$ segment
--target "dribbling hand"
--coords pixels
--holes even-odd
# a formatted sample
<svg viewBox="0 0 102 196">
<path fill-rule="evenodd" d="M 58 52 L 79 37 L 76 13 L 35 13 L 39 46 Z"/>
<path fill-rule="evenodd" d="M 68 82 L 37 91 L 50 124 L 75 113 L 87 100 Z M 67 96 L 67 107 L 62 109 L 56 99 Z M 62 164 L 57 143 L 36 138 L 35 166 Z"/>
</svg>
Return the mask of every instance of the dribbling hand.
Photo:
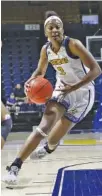
<svg viewBox="0 0 102 196">
<path fill-rule="evenodd" d="M 29 82 L 36 77 L 31 77 L 25 82 L 24 87 L 24 92 L 26 96 L 26 102 L 29 103 L 33 103 L 31 101 L 27 96 L 27 92 L 28 92 L 30 87 Z"/>
</svg>

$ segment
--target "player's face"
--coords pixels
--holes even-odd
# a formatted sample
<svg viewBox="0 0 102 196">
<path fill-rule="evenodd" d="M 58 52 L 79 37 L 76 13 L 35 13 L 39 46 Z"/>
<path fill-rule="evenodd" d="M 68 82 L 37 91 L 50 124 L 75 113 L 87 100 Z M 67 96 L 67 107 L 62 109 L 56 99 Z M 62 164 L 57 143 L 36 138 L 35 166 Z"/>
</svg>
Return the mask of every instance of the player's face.
<svg viewBox="0 0 102 196">
<path fill-rule="evenodd" d="M 54 40 L 58 42 L 62 41 L 63 39 L 63 34 L 64 32 L 62 23 L 58 20 L 52 19 L 54 20 L 49 21 L 46 25 L 45 30 L 45 34 L 48 38 L 50 41 L 54 41 Z"/>
</svg>

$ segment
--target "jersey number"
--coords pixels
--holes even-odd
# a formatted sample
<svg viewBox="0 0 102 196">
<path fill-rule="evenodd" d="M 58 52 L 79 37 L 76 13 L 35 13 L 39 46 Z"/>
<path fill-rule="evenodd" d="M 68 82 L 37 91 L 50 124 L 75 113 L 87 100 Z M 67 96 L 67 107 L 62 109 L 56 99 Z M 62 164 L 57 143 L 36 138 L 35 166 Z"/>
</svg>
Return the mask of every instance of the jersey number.
<svg viewBox="0 0 102 196">
<path fill-rule="evenodd" d="M 66 75 L 66 73 L 62 67 L 60 66 L 58 66 L 57 69 L 60 73 L 60 75 Z"/>
</svg>

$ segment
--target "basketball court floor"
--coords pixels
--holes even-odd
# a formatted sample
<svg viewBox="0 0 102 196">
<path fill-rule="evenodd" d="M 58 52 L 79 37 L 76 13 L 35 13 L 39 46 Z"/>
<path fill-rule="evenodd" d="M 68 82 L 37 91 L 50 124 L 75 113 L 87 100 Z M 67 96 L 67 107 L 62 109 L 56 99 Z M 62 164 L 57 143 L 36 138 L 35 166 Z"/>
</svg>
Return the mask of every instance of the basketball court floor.
<svg viewBox="0 0 102 196">
<path fill-rule="evenodd" d="M 102 147 L 101 143 L 97 145 L 98 144 L 92 145 L 94 144 L 80 145 L 81 144 L 73 145 L 64 144 L 61 141 L 61 144 L 54 153 L 51 154 L 40 160 L 33 161 L 28 158 L 25 162 L 20 173 L 18 180 L 18 184 L 12 187 L 8 187 L 3 183 L 1 183 L 1 195 L 4 196 L 102 196 Z M 16 137 L 13 136 L 14 139 L 10 138 L 10 136 L 2 152 L 2 166 L 1 168 L 2 172 L 2 176 L 6 174 L 6 169 L 5 171 L 6 166 L 10 164 L 15 157 L 17 153 L 21 147 L 26 137 L 24 132 L 22 137 L 18 132 Z"/>
</svg>

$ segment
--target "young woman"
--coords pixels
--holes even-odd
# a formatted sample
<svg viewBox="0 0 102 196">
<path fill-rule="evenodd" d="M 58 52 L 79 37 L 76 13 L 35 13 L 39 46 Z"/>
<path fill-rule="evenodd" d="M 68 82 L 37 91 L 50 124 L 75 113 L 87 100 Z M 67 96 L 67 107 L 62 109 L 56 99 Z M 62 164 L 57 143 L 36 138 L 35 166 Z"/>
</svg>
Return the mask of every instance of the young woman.
<svg viewBox="0 0 102 196">
<path fill-rule="evenodd" d="M 101 74 L 101 70 L 98 64 L 94 58 L 90 53 L 83 45 L 80 41 L 69 37 L 64 35 L 63 23 L 59 16 L 55 12 L 47 12 L 46 17 L 44 24 L 45 35 L 48 39 L 48 42 L 42 47 L 40 57 L 37 68 L 31 77 L 35 77 L 40 76 L 44 77 L 49 61 L 53 67 L 56 71 L 56 79 L 57 79 L 55 88 L 53 94 L 51 98 L 48 102 L 44 113 L 41 121 L 38 127 L 31 134 L 25 143 L 23 147 L 19 153 L 17 157 L 8 169 L 8 174 L 4 177 L 3 181 L 9 184 L 16 183 L 18 172 L 21 168 L 22 164 L 27 157 L 35 150 L 38 145 L 43 138 L 48 136 L 48 142 L 44 148 L 43 146 L 40 152 L 44 152 L 44 154 L 54 151 L 58 143 L 63 136 L 74 127 L 76 123 L 80 122 L 88 113 L 91 109 L 93 105 L 94 101 L 94 86 L 91 82 Z M 25 92 L 29 85 L 29 79 L 25 85 Z"/>
</svg>

